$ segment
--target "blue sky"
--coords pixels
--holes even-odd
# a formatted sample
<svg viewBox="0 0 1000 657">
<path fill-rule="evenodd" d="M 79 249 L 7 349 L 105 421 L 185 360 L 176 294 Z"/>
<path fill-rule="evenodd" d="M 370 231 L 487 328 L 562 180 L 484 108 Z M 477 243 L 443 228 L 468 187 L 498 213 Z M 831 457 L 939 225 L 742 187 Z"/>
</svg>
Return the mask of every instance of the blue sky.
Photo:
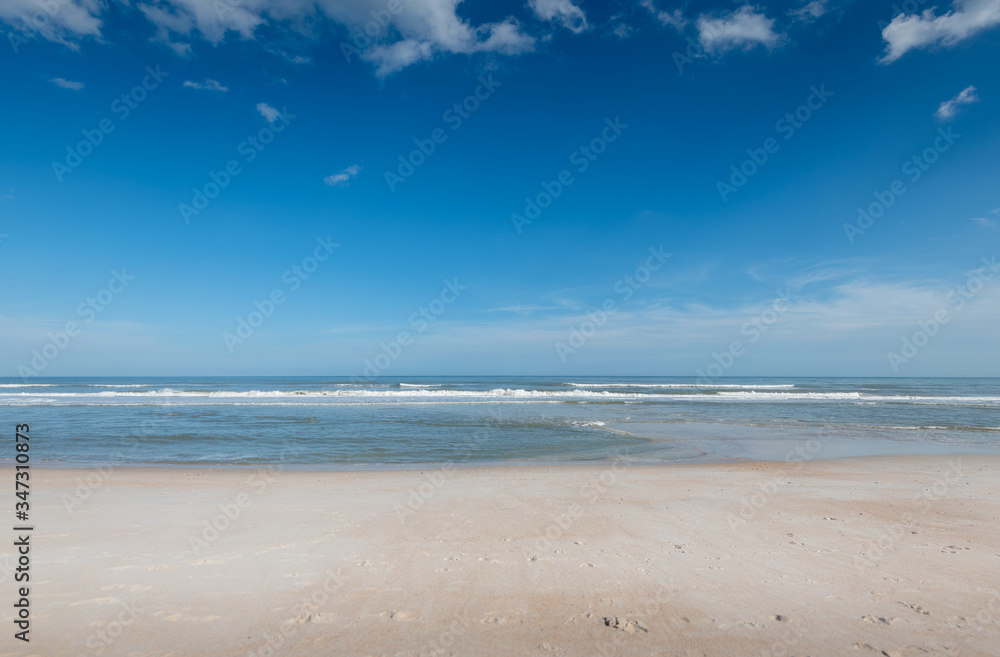
<svg viewBox="0 0 1000 657">
<path fill-rule="evenodd" d="M 0 155 L 0 372 L 3 376 L 289 374 L 392 375 L 447 374 L 578 374 L 691 375 L 716 363 L 713 375 L 996 376 L 1000 280 L 990 268 L 1000 235 L 1000 121 L 1000 0 L 967 0 L 950 4 L 874 2 L 628 2 L 397 0 L 149 0 L 11 0 L 0 5 L 4 140 Z"/>
</svg>

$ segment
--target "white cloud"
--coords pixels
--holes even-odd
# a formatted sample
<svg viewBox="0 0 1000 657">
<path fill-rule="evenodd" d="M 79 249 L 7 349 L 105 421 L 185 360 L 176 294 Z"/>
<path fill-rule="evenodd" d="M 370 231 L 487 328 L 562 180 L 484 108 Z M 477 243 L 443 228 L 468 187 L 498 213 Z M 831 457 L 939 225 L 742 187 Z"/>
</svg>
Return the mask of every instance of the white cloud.
<svg viewBox="0 0 1000 657">
<path fill-rule="evenodd" d="M 399 71 L 419 61 L 431 59 L 434 52 L 433 44 L 426 42 L 421 42 L 414 40 L 402 40 L 386 46 L 377 46 L 368 50 L 364 55 L 364 59 L 377 65 L 376 76 L 383 77 Z"/>
<path fill-rule="evenodd" d="M 294 64 L 307 64 L 312 63 L 312 58 L 300 55 L 295 55 L 291 54 L 286 51 L 278 49 L 271 49 L 267 52 L 277 55 Z"/>
<path fill-rule="evenodd" d="M 102 8 L 100 0 L 67 0 L 42 3 L 37 0 L 3 0 L 0 4 L 0 21 L 6 22 L 21 33 L 11 33 L 9 38 L 15 41 L 26 36 L 39 35 L 48 40 L 63 44 L 73 49 L 78 49 L 77 41 L 85 36 L 99 37 L 101 25 L 100 13 Z"/>
<path fill-rule="evenodd" d="M 892 63 L 909 51 L 938 45 L 947 47 L 952 46 L 984 30 L 1000 24 L 1000 0 L 955 0 L 951 10 L 940 16 L 935 16 L 934 12 L 936 8 L 926 10 L 921 14 L 899 14 L 882 30 L 882 35 L 887 44 L 885 52 L 879 62 L 885 64 Z"/>
<path fill-rule="evenodd" d="M 256 108 L 261 115 L 269 122 L 273 122 L 280 116 L 280 112 L 266 103 L 262 102 L 257 104 Z"/>
<path fill-rule="evenodd" d="M 611 31 L 612 34 L 620 39 L 627 39 L 635 32 L 634 28 L 628 24 L 622 21 L 615 24 Z"/>
<path fill-rule="evenodd" d="M 595 305 L 584 303 L 578 314 L 535 312 L 532 305 L 493 308 L 488 323 L 473 317 L 448 317 L 422 345 L 428 359 L 452 359 L 450 363 L 474 362 L 482 369 L 513 371 L 543 366 L 582 373 L 611 362 L 616 372 L 629 368 L 638 374 L 662 366 L 676 374 L 691 374 L 713 361 L 712 355 L 740 339 L 748 351 L 729 374 L 760 374 L 763 368 L 775 375 L 827 371 L 878 376 L 893 372 L 884 355 L 891 349 L 899 349 L 901 336 L 913 334 L 918 320 L 925 320 L 939 308 L 956 309 L 946 299 L 955 282 L 898 282 L 851 279 L 838 284 L 800 289 L 793 305 L 752 345 L 741 328 L 773 303 L 775 291 L 762 290 L 746 303 L 717 305 L 686 304 L 645 296 L 625 304 L 565 363 L 561 363 L 553 347 L 555 342 L 568 343 L 571 328 L 587 320 Z M 971 300 L 911 365 L 932 374 L 939 365 L 938 375 L 959 372 L 977 373 L 989 369 L 980 359 L 995 341 L 995 326 L 1000 317 L 1000 286 L 991 285 Z M 482 352 L 483 343 L 494 346 L 488 355 Z M 415 374 L 423 363 L 414 365 Z"/>
<path fill-rule="evenodd" d="M 564 306 L 547 306 L 532 304 L 515 304 L 487 309 L 486 312 L 507 312 L 519 314 L 529 314 L 532 312 L 550 310 L 563 310 Z"/>
<path fill-rule="evenodd" d="M 774 31 L 774 19 L 769 19 L 755 7 L 744 6 L 729 14 L 720 16 L 703 14 L 698 18 L 696 24 L 699 34 L 699 42 L 706 52 L 713 54 L 719 54 L 737 49 L 748 50 L 758 45 L 763 45 L 769 49 L 779 44 L 784 37 Z"/>
<path fill-rule="evenodd" d="M 173 36 L 190 37 L 196 29 L 201 37 L 214 45 L 220 43 L 230 31 L 237 33 L 242 39 L 253 39 L 255 29 L 266 20 L 258 13 L 266 9 L 266 4 L 260 0 L 245 0 L 241 2 L 223 2 L 219 0 L 154 0 L 150 3 L 139 3 L 138 7 L 150 22 L 158 28 L 158 39 L 177 49 L 189 51 L 190 43 L 175 43 Z"/>
<path fill-rule="evenodd" d="M 826 14 L 830 8 L 830 0 L 813 0 L 802 7 L 789 11 L 788 15 L 794 19 L 804 22 L 811 22 L 816 20 Z"/>
<path fill-rule="evenodd" d="M 679 31 L 684 29 L 689 23 L 680 9 L 675 9 L 671 12 L 660 10 L 655 6 L 652 0 L 642 0 L 640 5 L 648 10 L 662 25 L 675 27 Z"/>
<path fill-rule="evenodd" d="M 497 52 L 502 54 L 513 55 L 534 50 L 534 39 L 522 33 L 519 24 L 512 18 L 504 22 L 482 26 L 475 30 L 470 30 L 466 24 L 456 25 L 457 30 L 446 28 L 430 39 L 419 37 L 405 39 L 386 45 L 377 45 L 364 52 L 362 56 L 365 60 L 376 64 L 376 75 L 382 78 L 417 62 L 432 59 L 434 55 L 441 52 L 469 54 L 479 52 Z"/>
<path fill-rule="evenodd" d="M 570 31 L 579 34 L 588 28 L 586 17 L 582 9 L 569 0 L 528 0 L 528 5 L 537 17 L 543 20 L 557 22 Z"/>
<path fill-rule="evenodd" d="M 982 217 L 974 217 L 969 219 L 984 229 L 996 230 L 999 227 L 996 221 L 988 218 Z"/>
<path fill-rule="evenodd" d="M 80 82 L 72 81 L 59 77 L 51 79 L 51 82 L 62 88 L 78 91 L 84 88 L 84 83 Z"/>
<path fill-rule="evenodd" d="M 207 90 L 224 92 L 228 92 L 229 88 L 222 85 L 214 79 L 206 78 L 205 83 L 201 83 L 190 81 L 186 81 L 183 83 L 183 87 L 203 90 Z"/>
<path fill-rule="evenodd" d="M 980 100 L 976 92 L 976 88 L 970 85 L 964 89 L 956 96 L 942 103 L 936 111 L 935 116 L 941 120 L 949 120 L 955 116 L 959 108 L 963 105 L 974 103 Z"/>
<path fill-rule="evenodd" d="M 324 179 L 325 184 L 330 186 L 346 184 L 349 180 L 357 175 L 362 168 L 360 165 L 355 164 L 344 169 L 340 172 L 326 177 Z"/>
<path fill-rule="evenodd" d="M 294 41 L 316 43 L 329 32 L 325 23 L 333 23 L 364 34 L 373 17 L 389 11 L 384 0 L 140 0 L 135 3 L 123 3 L 125 12 L 134 7 L 156 28 L 155 40 L 163 43 L 182 56 L 191 56 L 193 44 L 201 40 L 216 46 L 228 37 L 254 41 L 269 38 L 277 42 Z M 439 54 L 464 54 L 491 52 L 513 55 L 533 50 L 535 39 L 524 32 L 516 19 L 511 16 L 497 22 L 474 24 L 458 15 L 457 7 L 461 0 L 406 0 L 399 11 L 391 15 L 391 23 L 359 46 L 362 58 L 374 64 L 379 76 L 389 75 L 411 64 L 430 59 Z M 37 35 L 75 47 L 83 36 L 101 37 L 102 14 L 108 4 L 103 0 L 52 0 L 53 14 L 46 20 L 34 25 L 32 16 L 39 14 L 39 0 L 1 0 L 0 20 L 25 31 L 28 36 Z M 569 0 L 532 0 L 538 3 L 540 10 L 575 31 L 587 23 L 582 11 Z M 281 52 L 281 56 L 294 63 L 309 63 L 309 59 L 302 55 Z M 354 39 L 347 35 L 343 43 L 354 48 Z"/>
<path fill-rule="evenodd" d="M 374 13 L 386 12 L 385 0 L 245 0 L 235 5 L 232 11 L 217 12 L 218 0 L 159 0 L 157 5 L 140 5 L 143 12 L 160 30 L 159 39 L 174 46 L 177 36 L 189 40 L 201 37 L 214 44 L 220 43 L 229 32 L 247 40 L 256 39 L 256 30 L 261 25 L 293 31 L 311 38 L 318 38 L 315 24 L 324 18 L 351 29 L 366 29 Z M 374 64 L 378 76 L 383 77 L 418 62 L 432 59 L 437 53 L 468 54 L 478 52 L 498 52 L 504 54 L 516 54 L 532 50 L 535 40 L 522 32 L 519 24 L 511 17 L 503 21 L 475 26 L 457 15 L 456 8 L 461 0 L 407 0 L 400 11 L 392 15 L 391 27 L 375 34 L 371 44 L 362 48 L 361 58 Z M 283 52 L 284 57 L 294 63 L 308 63 L 308 58 Z M 351 37 L 343 42 L 354 47 Z"/>
</svg>

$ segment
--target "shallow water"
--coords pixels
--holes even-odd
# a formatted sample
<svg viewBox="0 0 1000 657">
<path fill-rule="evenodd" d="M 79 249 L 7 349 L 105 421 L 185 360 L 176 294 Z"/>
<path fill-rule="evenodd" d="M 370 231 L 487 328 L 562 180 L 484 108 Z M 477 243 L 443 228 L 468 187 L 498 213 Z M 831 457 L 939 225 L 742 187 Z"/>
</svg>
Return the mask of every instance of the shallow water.
<svg viewBox="0 0 1000 657">
<path fill-rule="evenodd" d="M 325 467 L 378 464 L 517 461 L 556 462 L 629 458 L 646 461 L 727 460 L 735 458 L 784 459 L 792 448 L 824 446 L 814 457 L 886 453 L 1000 452 L 1000 379 L 728 378 L 710 382 L 682 377 L 439 377 L 383 378 L 370 382 L 334 377 L 229 377 L 221 378 L 94 378 L 0 379 L 0 426 L 30 423 L 33 461 L 84 463 L 230 464 L 239 465 L 278 463 Z"/>
</svg>

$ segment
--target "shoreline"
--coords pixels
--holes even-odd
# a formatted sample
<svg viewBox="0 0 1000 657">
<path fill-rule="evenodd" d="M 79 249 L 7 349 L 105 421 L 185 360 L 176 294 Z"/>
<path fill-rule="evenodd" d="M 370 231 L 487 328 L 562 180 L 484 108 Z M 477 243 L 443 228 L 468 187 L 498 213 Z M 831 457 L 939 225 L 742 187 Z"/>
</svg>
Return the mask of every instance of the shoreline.
<svg viewBox="0 0 1000 657">
<path fill-rule="evenodd" d="M 788 460 L 734 456 L 712 459 L 700 457 L 672 460 L 621 457 L 617 459 L 603 459 L 563 461 L 524 460 L 490 461 L 439 461 L 404 463 L 315 464 L 274 461 L 263 463 L 206 463 L 186 462 L 178 463 L 105 461 L 77 462 L 37 459 L 31 462 L 32 470 L 48 470 L 61 471 L 72 470 L 87 471 L 104 468 L 110 468 L 118 471 L 127 469 L 176 471 L 183 470 L 253 471 L 278 468 L 282 471 L 311 473 L 398 472 L 432 469 L 466 470 L 561 468 L 596 468 L 625 463 L 630 467 L 641 468 L 700 466 L 799 464 L 849 461 L 853 460 L 936 457 L 1000 457 L 997 452 L 979 451 L 945 451 L 935 452 L 907 451 L 895 453 L 882 452 L 839 456 L 813 457 L 807 455 Z M 11 469 L 18 464 L 8 459 L 0 459 L 0 469 Z"/>
<path fill-rule="evenodd" d="M 95 469 L 32 468 L 32 647 L 44 654 L 246 657 L 251 654 L 436 656 L 461 655 L 695 654 L 908 657 L 915 654 L 990 655 L 1000 636 L 1000 455 L 963 455 L 888 456 L 785 462 L 641 465 L 623 463 L 364 471 L 269 471 L 265 468 L 150 468 L 119 466 L 103 477 Z"/>
</svg>

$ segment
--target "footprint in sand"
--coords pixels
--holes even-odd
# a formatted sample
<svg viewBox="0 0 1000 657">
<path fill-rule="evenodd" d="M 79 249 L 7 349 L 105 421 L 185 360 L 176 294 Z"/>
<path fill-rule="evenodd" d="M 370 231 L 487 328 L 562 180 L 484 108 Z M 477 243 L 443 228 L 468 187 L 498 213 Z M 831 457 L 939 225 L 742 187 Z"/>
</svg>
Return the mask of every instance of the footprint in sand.
<svg viewBox="0 0 1000 657">
<path fill-rule="evenodd" d="M 330 618 L 318 613 L 307 613 L 305 612 L 290 620 L 289 622 L 297 624 L 303 624 L 318 623 L 331 622 Z"/>
<path fill-rule="evenodd" d="M 412 621 L 417 617 L 405 611 L 385 611 L 378 614 L 382 617 L 387 617 L 391 620 L 401 622 Z"/>
<path fill-rule="evenodd" d="M 862 620 L 874 624 L 891 625 L 899 621 L 895 618 L 878 617 L 870 615 L 865 615 L 867 616 L 862 617 Z"/>
<path fill-rule="evenodd" d="M 920 613 L 924 615 L 930 615 L 930 612 L 926 610 L 921 606 L 912 603 L 898 602 L 902 605 L 911 609 L 916 612 Z"/>
<path fill-rule="evenodd" d="M 622 619 L 616 616 L 602 618 L 604 625 L 610 628 L 620 630 L 629 633 L 647 633 L 650 631 L 637 621 L 628 619 Z"/>
<path fill-rule="evenodd" d="M 508 618 L 504 616 L 500 615 L 491 614 L 487 614 L 487 615 L 479 619 L 479 623 L 487 625 L 502 625 L 508 623 Z"/>
</svg>

